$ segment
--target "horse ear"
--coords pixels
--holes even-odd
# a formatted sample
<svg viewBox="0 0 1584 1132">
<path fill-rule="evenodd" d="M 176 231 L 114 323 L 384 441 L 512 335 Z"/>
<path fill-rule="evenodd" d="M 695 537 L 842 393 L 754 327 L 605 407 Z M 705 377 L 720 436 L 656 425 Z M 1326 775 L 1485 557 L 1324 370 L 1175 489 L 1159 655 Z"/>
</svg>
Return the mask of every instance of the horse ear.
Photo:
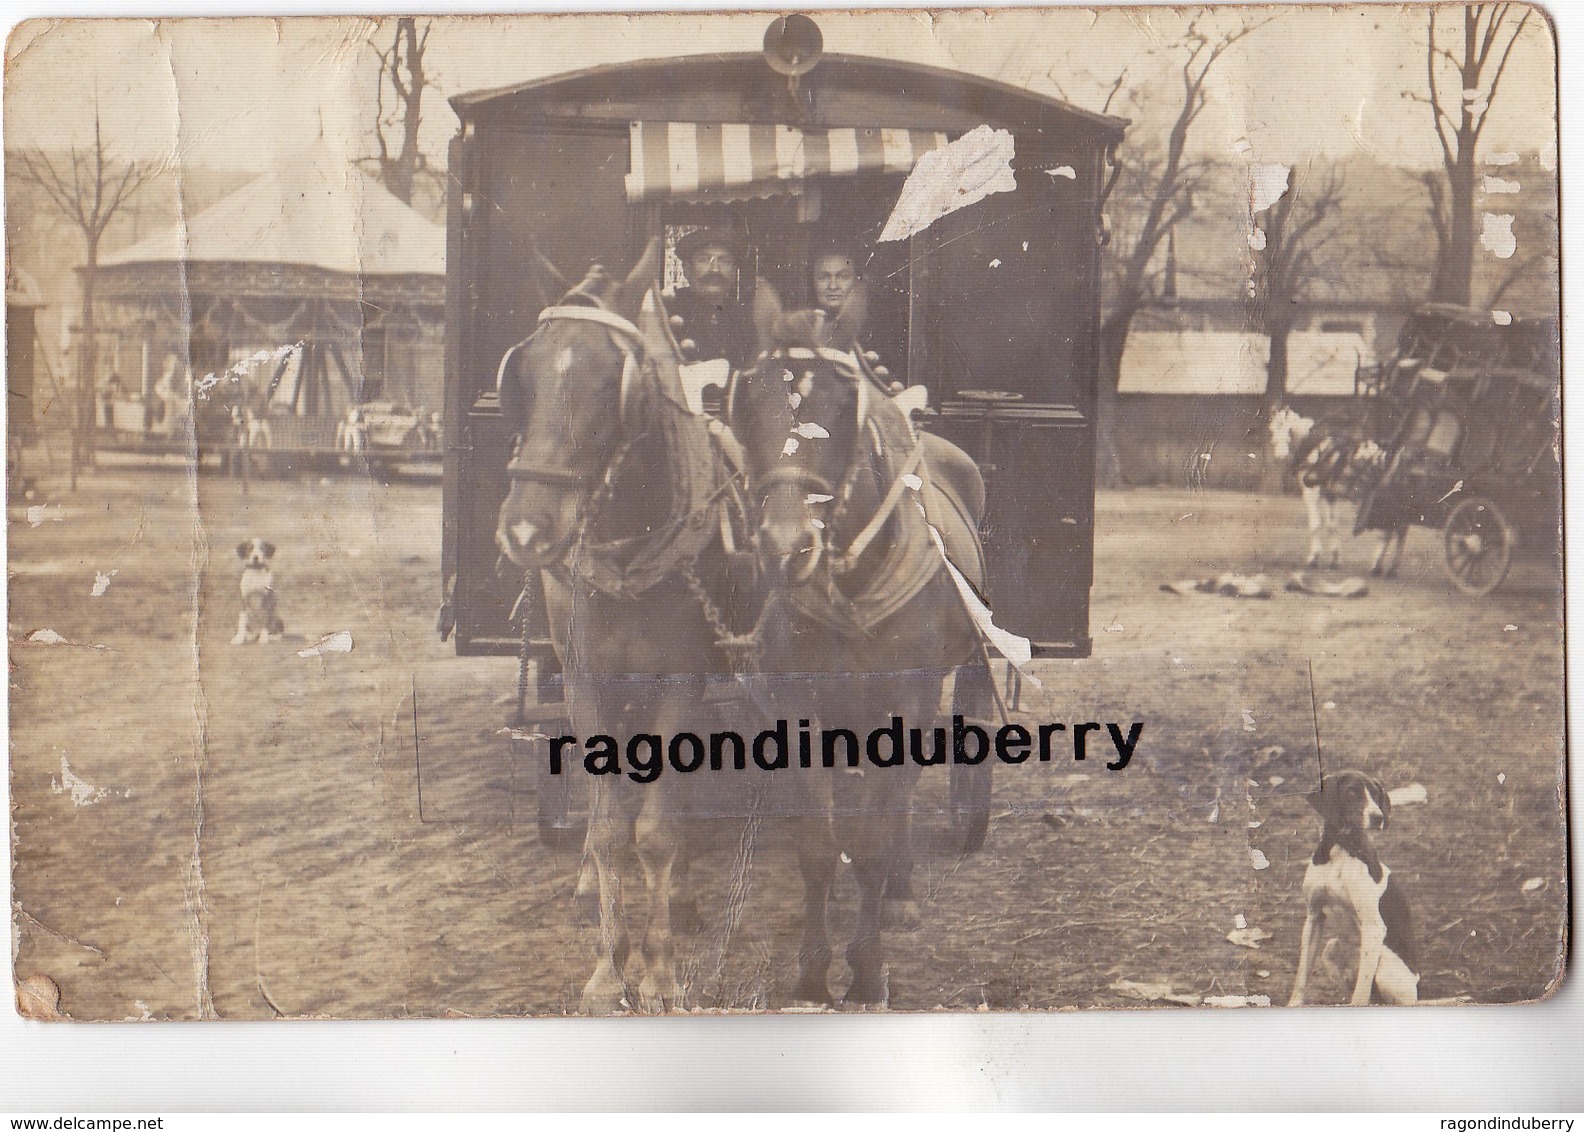
<svg viewBox="0 0 1584 1132">
<path fill-rule="evenodd" d="M 659 280 L 661 260 L 661 240 L 655 237 L 649 243 L 644 253 L 617 291 L 615 304 L 621 312 L 631 318 L 636 316 L 645 294 Z"/>
<path fill-rule="evenodd" d="M 854 285 L 839 313 L 829 325 L 827 345 L 849 347 L 857 342 L 866 319 L 868 300 L 868 291 L 865 283 L 861 281 Z"/>
<path fill-rule="evenodd" d="M 758 352 L 763 353 L 771 350 L 776 346 L 775 329 L 782 316 L 783 310 L 779 296 L 769 282 L 761 278 L 757 280 L 753 308 L 753 320 L 757 336 Z"/>
<path fill-rule="evenodd" d="M 535 291 L 534 299 L 541 308 L 551 305 L 556 299 L 571 290 L 574 286 L 548 257 L 543 254 L 536 242 L 530 242 L 530 257 L 534 267 L 531 285 Z"/>
</svg>

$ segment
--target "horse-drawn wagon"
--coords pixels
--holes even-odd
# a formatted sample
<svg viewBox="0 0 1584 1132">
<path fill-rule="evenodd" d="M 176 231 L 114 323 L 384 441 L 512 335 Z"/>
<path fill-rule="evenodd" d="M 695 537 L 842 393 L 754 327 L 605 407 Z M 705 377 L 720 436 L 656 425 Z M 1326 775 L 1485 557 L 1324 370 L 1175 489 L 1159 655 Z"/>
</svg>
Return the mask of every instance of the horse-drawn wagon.
<svg viewBox="0 0 1584 1132">
<path fill-rule="evenodd" d="M 685 393 L 655 360 L 683 349 L 634 286 L 689 284 L 692 233 L 725 231 L 737 269 L 721 302 L 749 312 L 775 295 L 805 307 L 821 249 L 842 248 L 863 276 L 866 345 L 881 344 L 886 373 L 868 368 L 876 404 L 907 386 L 919 445 L 937 434 L 973 456 L 987 569 L 977 580 L 1000 625 L 1031 640 L 1037 655 L 1087 656 L 1093 540 L 1094 452 L 1102 212 L 1125 122 L 976 76 L 881 59 L 821 54 L 813 21 L 792 16 L 773 23 L 763 54 L 716 54 L 602 67 L 453 99 L 462 126 L 450 154 L 442 633 L 454 633 L 459 655 L 519 655 L 519 722 L 546 724 L 563 716 L 557 612 L 566 576 L 523 566 L 560 560 L 627 505 L 613 497 L 659 433 L 670 434 L 673 452 L 723 446 L 724 421 L 701 423 L 724 399 L 688 398 L 695 420 L 679 412 Z M 710 539 L 718 508 L 742 477 L 708 471 L 670 489 L 682 510 L 625 528 L 629 555 L 593 589 L 606 626 L 653 660 L 612 659 L 676 676 L 724 662 L 687 657 L 705 619 L 726 652 L 726 614 L 709 595 L 715 546 L 701 552 L 692 533 Z M 954 767 L 951 804 L 965 843 L 982 839 L 989 806 L 989 765 Z M 607 421 L 571 419 L 608 358 L 623 375 Z M 598 469 L 573 468 L 583 454 L 559 448 L 561 428 L 588 428 L 593 449 L 610 433 L 622 434 Z M 894 633 L 846 671 L 886 678 L 872 666 L 918 667 Z M 568 827 L 564 797 L 542 778 L 541 834 Z M 899 207 L 905 185 L 953 202 L 932 212 Z M 721 518 L 721 538 L 744 557 L 751 534 Z M 986 143 L 977 164 L 952 147 L 970 134 Z M 531 506 L 558 492 L 583 502 L 534 512 Z M 651 546 L 673 576 L 633 563 Z M 887 497 L 893 509 L 911 474 L 899 474 Z M 564 425 L 545 409 L 552 396 L 566 402 Z M 575 516 L 562 534 L 548 535 L 559 514 Z M 938 156 L 934 182 L 919 172 Z"/>
<path fill-rule="evenodd" d="M 1347 458 L 1333 461 L 1329 475 L 1334 487 L 1358 500 L 1355 531 L 1377 530 L 1400 539 L 1413 524 L 1441 530 L 1446 569 L 1459 590 L 1480 597 L 1504 582 L 1519 543 L 1555 550 L 1560 524 L 1560 478 L 1557 457 L 1560 394 L 1556 324 L 1548 320 L 1525 320 L 1435 303 L 1421 308 L 1408 317 L 1391 353 L 1374 366 L 1359 368 L 1360 422 Z"/>
</svg>

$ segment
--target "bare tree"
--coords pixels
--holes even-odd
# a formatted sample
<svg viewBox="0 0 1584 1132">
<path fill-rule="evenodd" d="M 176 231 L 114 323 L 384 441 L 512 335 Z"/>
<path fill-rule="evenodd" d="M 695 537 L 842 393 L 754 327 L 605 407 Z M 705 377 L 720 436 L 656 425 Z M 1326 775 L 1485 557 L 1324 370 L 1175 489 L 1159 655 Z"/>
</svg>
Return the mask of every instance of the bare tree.
<svg viewBox="0 0 1584 1132">
<path fill-rule="evenodd" d="M 1455 21 L 1438 26 L 1438 5 L 1431 5 L 1428 14 L 1427 67 L 1428 95 L 1408 91 L 1406 97 L 1428 104 L 1442 154 L 1444 179 L 1432 173 L 1423 180 L 1429 194 L 1428 211 L 1437 242 L 1436 267 L 1430 299 L 1467 306 L 1470 301 L 1476 236 L 1474 199 L 1478 180 L 1476 158 L 1478 144 L 1514 46 L 1534 9 L 1525 4 L 1463 4 L 1461 41 L 1456 48 L 1445 46 L 1442 27 L 1455 32 Z M 1522 9 L 1515 22 L 1508 20 L 1514 7 Z"/>
<path fill-rule="evenodd" d="M 72 433 L 71 484 L 74 489 L 79 468 L 92 462 L 94 452 L 95 380 L 97 357 L 95 298 L 100 244 L 108 226 L 158 170 L 152 165 L 114 159 L 102 137 L 100 120 L 96 110 L 92 148 L 73 146 L 62 156 L 52 156 L 39 148 L 16 153 L 16 176 L 37 186 L 53 207 L 82 235 L 85 246 L 85 262 L 81 269 L 81 344 L 78 354 L 78 401 Z"/>
<path fill-rule="evenodd" d="M 1194 125 L 1208 102 L 1207 82 L 1215 66 L 1229 48 L 1269 21 L 1248 22 L 1236 31 L 1212 36 L 1194 19 L 1179 42 L 1170 48 L 1178 57 L 1174 68 L 1180 87 L 1176 113 L 1162 139 L 1132 138 L 1118 174 L 1115 210 L 1126 214 L 1111 245 L 1111 274 L 1107 284 L 1107 308 L 1100 327 L 1100 359 L 1098 421 L 1099 477 L 1103 484 L 1114 485 L 1122 479 L 1115 444 L 1116 397 L 1123 356 L 1136 314 L 1159 297 L 1161 271 L 1155 266 L 1158 251 L 1173 229 L 1191 214 L 1195 195 L 1213 168 L 1210 159 L 1189 156 L 1189 140 Z M 1125 69 L 1111 86 L 1105 110 L 1125 87 L 1129 77 Z M 1165 93 L 1152 90 L 1145 93 L 1152 99 Z"/>
<path fill-rule="evenodd" d="M 1260 327 L 1270 340 L 1264 413 L 1267 418 L 1286 396 L 1288 376 L 1288 340 L 1293 329 L 1298 305 L 1309 297 L 1310 284 L 1325 273 L 1320 260 L 1328 244 L 1339 234 L 1338 221 L 1345 184 L 1341 172 L 1333 167 L 1299 180 L 1295 173 L 1285 193 L 1254 219 L 1264 245 L 1256 250 L 1251 283 Z"/>
<path fill-rule="evenodd" d="M 383 50 L 372 44 L 381 64 L 376 81 L 376 113 L 375 132 L 379 150 L 375 158 L 379 178 L 386 188 L 405 203 L 412 204 L 417 177 L 428 169 L 427 160 L 419 146 L 419 132 L 422 119 L 422 101 L 427 82 L 423 60 L 431 25 L 426 23 L 420 32 L 413 17 L 402 17 L 397 20 L 390 47 Z M 386 105 L 387 86 L 396 104 L 388 111 Z M 387 130 L 397 135 L 393 143 L 387 136 Z"/>
</svg>

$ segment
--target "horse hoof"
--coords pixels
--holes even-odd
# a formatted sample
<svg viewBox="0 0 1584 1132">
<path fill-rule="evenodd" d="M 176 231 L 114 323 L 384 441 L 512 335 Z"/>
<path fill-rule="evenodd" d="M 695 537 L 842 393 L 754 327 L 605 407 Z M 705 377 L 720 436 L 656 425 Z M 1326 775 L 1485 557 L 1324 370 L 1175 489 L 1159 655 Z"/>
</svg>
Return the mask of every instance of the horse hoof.
<svg viewBox="0 0 1584 1132">
<path fill-rule="evenodd" d="M 797 1008 L 833 1009 L 834 999 L 826 985 L 800 982 L 790 997 L 790 1005 Z"/>
<path fill-rule="evenodd" d="M 680 1009 L 681 995 L 680 990 L 674 989 L 668 992 L 648 992 L 640 991 L 638 998 L 639 1012 L 651 1015 L 661 1015 Z"/>
<path fill-rule="evenodd" d="M 688 934 L 698 934 L 704 926 L 696 900 L 691 898 L 673 899 L 670 912 L 672 931 Z"/>
<path fill-rule="evenodd" d="M 842 1008 L 848 1010 L 882 1010 L 887 1009 L 889 999 L 887 980 L 883 975 L 873 980 L 860 978 L 855 980 L 848 990 L 842 1001 Z"/>
<path fill-rule="evenodd" d="M 905 930 L 917 929 L 921 922 L 921 910 L 919 902 L 912 898 L 894 899 L 886 898 L 882 905 L 882 922 L 887 927 Z"/>
<path fill-rule="evenodd" d="M 631 1013 L 633 1008 L 625 993 L 620 990 L 607 990 L 591 991 L 586 988 L 579 1000 L 578 1013 L 585 1016 L 595 1017 Z"/>
</svg>

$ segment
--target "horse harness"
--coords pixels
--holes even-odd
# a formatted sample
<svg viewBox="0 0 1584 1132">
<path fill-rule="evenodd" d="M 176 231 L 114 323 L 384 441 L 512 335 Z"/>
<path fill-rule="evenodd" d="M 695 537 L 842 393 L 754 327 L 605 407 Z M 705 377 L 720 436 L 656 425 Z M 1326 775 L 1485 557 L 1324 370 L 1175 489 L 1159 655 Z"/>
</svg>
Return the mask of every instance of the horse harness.
<svg viewBox="0 0 1584 1132">
<path fill-rule="evenodd" d="M 520 441 L 505 469 L 509 480 L 569 488 L 583 487 L 598 475 L 599 483 L 580 512 L 577 526 L 561 550 L 560 560 L 547 568 L 567 582 L 574 576 L 608 596 L 633 600 L 692 563 L 718 534 L 728 552 L 734 548 L 746 523 L 745 477 L 734 439 L 722 428 L 705 425 L 664 388 L 654 356 L 659 337 L 669 338 L 662 311 L 647 331 L 605 306 L 595 295 L 573 292 L 590 305 L 559 304 L 539 314 L 540 329 L 554 322 L 583 322 L 602 327 L 623 358 L 618 401 L 619 443 L 600 473 L 591 473 L 527 461 Z M 679 503 L 669 521 L 643 534 L 593 542 L 590 532 L 608 503 L 633 447 L 654 429 L 666 429 L 672 448 L 672 473 L 680 477 L 676 494 Z M 497 374 L 497 387 L 503 390 L 509 363 L 515 351 L 533 340 L 532 335 L 505 353 Z M 634 425 L 649 405 L 672 411 Z"/>
</svg>

